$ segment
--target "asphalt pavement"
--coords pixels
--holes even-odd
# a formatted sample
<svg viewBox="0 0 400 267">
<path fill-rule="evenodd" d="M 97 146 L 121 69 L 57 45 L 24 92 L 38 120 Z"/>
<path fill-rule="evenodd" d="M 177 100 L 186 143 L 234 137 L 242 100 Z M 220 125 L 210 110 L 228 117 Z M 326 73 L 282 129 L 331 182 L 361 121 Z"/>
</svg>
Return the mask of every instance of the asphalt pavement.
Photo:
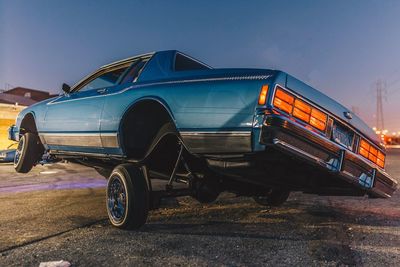
<svg viewBox="0 0 400 267">
<path fill-rule="evenodd" d="M 287 265 L 306 266 L 400 266 L 400 193 L 396 193 L 391 199 L 375 199 L 351 197 L 322 197 L 294 192 L 282 207 L 270 209 L 257 205 L 251 198 L 237 197 L 231 194 L 224 194 L 213 204 L 203 205 L 188 197 L 179 198 L 178 202 L 152 212 L 146 225 L 140 231 L 123 231 L 109 225 L 105 207 L 105 180 L 92 169 L 73 164 L 61 163 L 53 165 L 39 166 L 27 175 L 16 174 L 10 164 L 0 164 L 0 266 L 38 266 L 40 262 L 62 260 L 70 261 L 73 266 L 143 266 L 156 265 L 174 266 L 185 265 L 202 266 L 206 265 L 233 266 L 283 266 Z M 400 177 L 400 149 L 389 151 L 387 171 L 395 177 Z"/>
</svg>

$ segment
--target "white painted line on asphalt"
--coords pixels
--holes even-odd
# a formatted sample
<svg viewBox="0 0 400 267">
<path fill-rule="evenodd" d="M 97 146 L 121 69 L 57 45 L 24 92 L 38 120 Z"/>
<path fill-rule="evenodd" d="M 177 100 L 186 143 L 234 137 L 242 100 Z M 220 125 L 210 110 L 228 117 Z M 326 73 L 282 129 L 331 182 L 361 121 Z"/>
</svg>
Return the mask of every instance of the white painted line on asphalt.
<svg viewBox="0 0 400 267">
<path fill-rule="evenodd" d="M 57 171 L 44 171 L 40 172 L 40 174 L 54 174 L 59 172 Z"/>
<path fill-rule="evenodd" d="M 76 189 L 97 188 L 101 188 L 106 186 L 107 181 L 105 180 L 96 180 L 84 182 L 79 182 L 65 181 L 53 183 L 45 184 L 22 185 L 10 187 L 0 188 L 0 194 L 5 193 L 17 193 L 37 191 L 52 190 Z"/>
</svg>

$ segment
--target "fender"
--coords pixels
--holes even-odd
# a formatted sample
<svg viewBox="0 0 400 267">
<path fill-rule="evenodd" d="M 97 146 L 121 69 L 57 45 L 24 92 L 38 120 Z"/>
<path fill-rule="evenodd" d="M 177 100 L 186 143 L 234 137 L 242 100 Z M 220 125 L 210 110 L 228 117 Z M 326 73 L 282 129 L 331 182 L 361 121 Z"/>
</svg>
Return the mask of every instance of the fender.
<svg viewBox="0 0 400 267">
<path fill-rule="evenodd" d="M 30 111 L 25 114 L 23 114 L 23 110 L 17 118 L 16 127 L 17 125 L 18 135 L 23 128 L 21 128 L 21 126 L 23 122 L 28 115 L 31 115 L 33 118 L 35 125 L 35 126 L 38 131 L 36 121 L 37 121 L 35 112 L 34 111 Z M 19 122 L 17 121 L 20 120 Z"/>
</svg>

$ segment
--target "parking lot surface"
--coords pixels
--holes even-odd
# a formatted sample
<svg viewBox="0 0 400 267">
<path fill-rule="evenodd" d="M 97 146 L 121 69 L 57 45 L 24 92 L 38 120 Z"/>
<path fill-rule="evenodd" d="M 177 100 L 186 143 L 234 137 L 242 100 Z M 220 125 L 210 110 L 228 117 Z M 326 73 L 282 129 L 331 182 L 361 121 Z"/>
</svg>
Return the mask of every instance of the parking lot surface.
<svg viewBox="0 0 400 267">
<path fill-rule="evenodd" d="M 206 265 L 253 266 L 257 265 L 270 266 L 289 265 L 312 266 L 400 266 L 400 193 L 396 193 L 391 199 L 376 199 L 349 197 L 322 197 L 294 192 L 282 207 L 269 209 L 258 205 L 250 198 L 238 197 L 224 193 L 214 204 L 202 205 L 187 196 L 151 213 L 147 224 L 140 231 L 125 231 L 114 228 L 108 223 L 105 205 L 105 179 L 99 176 L 94 170 L 74 164 L 59 163 L 54 165 L 38 166 L 31 173 L 24 175 L 14 173 L 12 165 L 0 165 L 0 266 L 37 266 L 44 261 L 66 260 L 77 266 L 89 266 Z M 389 151 L 387 171 L 396 178 L 400 177 L 400 149 Z"/>
</svg>

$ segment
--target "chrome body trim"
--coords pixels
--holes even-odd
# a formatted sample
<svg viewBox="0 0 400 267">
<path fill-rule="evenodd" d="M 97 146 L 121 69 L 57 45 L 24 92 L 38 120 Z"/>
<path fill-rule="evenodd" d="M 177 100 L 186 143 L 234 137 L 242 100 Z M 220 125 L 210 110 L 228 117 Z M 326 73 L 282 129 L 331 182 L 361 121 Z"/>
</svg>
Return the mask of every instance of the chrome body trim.
<svg viewBox="0 0 400 267">
<path fill-rule="evenodd" d="M 110 148 L 119 148 L 119 142 L 117 133 L 39 133 L 39 137 L 42 143 L 46 145 L 71 146 L 83 147 Z"/>
<path fill-rule="evenodd" d="M 327 139 L 319 134 L 313 132 L 284 116 L 274 115 L 268 115 L 263 127 L 263 136 L 259 141 L 268 146 L 272 146 L 279 150 L 283 151 L 322 167 L 327 171 L 337 175 L 348 182 L 362 189 L 385 198 L 390 197 L 397 188 L 398 182 L 377 165 L 365 159 L 360 155 L 352 151 L 346 150 L 339 144 Z M 318 152 L 314 155 L 310 147 L 317 151 L 324 151 L 329 157 L 320 158 Z M 281 133 L 290 133 L 290 140 Z M 296 141 L 302 141 L 303 143 L 299 143 Z"/>
<path fill-rule="evenodd" d="M 296 121 L 296 122 L 289 120 L 289 118 L 282 116 L 276 116 L 294 125 L 301 128 L 305 131 L 312 135 L 316 138 L 323 140 L 325 142 L 340 148 L 340 149 L 344 149 L 342 145 L 338 143 L 326 138 L 326 136 L 321 135 L 315 132 L 309 130 L 302 125 L 300 124 Z M 368 165 L 372 165 L 376 168 L 381 169 L 379 170 L 384 171 L 384 168 L 379 167 L 379 166 L 372 162 L 366 159 L 359 154 L 355 152 L 350 150 L 346 150 L 346 153 L 350 154 L 356 157 L 361 161 Z M 264 121 L 264 126 L 269 126 L 265 123 Z"/>
<path fill-rule="evenodd" d="M 109 157 L 118 158 L 124 158 L 126 157 L 116 154 L 104 154 L 100 153 L 82 152 L 71 151 L 61 150 L 49 150 L 49 153 L 53 155 L 58 155 L 75 156 L 85 156 L 92 157 L 111 158 Z"/>
<path fill-rule="evenodd" d="M 99 73 L 105 70 L 105 69 L 112 68 L 119 65 L 128 64 L 129 62 L 133 62 L 136 58 L 137 59 L 144 57 L 152 57 L 155 53 L 156 52 L 152 52 L 148 53 L 131 57 L 117 61 L 116 61 L 112 63 L 101 66 L 100 68 L 93 72 L 89 74 L 80 80 L 71 87 L 71 92 L 75 92 L 77 87 L 83 83 L 87 80 L 95 76 Z"/>
<path fill-rule="evenodd" d="M 74 99 L 70 99 L 64 100 L 60 102 L 55 102 L 60 98 L 66 96 L 64 95 L 59 96 L 46 104 L 47 105 L 56 105 L 56 104 L 82 100 L 83 99 L 106 97 L 114 95 L 118 95 L 123 93 L 129 90 L 139 88 L 160 85 L 180 84 L 185 83 L 203 82 L 222 81 L 228 81 L 251 80 L 265 80 L 273 76 L 271 75 L 247 75 L 245 76 L 232 76 L 228 77 L 210 78 L 196 79 L 178 80 L 161 82 L 157 82 L 140 84 L 136 84 L 129 86 L 124 89 L 114 93 L 107 94 L 103 94 L 91 96 Z"/>
<path fill-rule="evenodd" d="M 326 167 L 326 162 L 317 157 L 310 154 L 302 150 L 301 149 L 289 144 L 289 143 L 283 141 L 276 138 L 273 139 L 273 144 L 285 150 L 290 150 L 288 151 L 294 152 L 299 155 L 301 155 L 309 159 L 314 161 L 322 166 Z"/>
<path fill-rule="evenodd" d="M 119 148 L 120 146 L 119 142 L 119 138 L 118 133 L 100 133 L 100 137 L 102 142 L 102 147 L 107 148 Z"/>
<path fill-rule="evenodd" d="M 224 135 L 231 136 L 247 136 L 251 135 L 251 131 L 222 131 L 206 132 L 188 131 L 182 131 L 180 132 L 181 136 L 196 136 L 201 135 L 210 136 L 214 135 L 219 136 L 226 136 Z"/>
<path fill-rule="evenodd" d="M 116 65 L 123 64 L 125 62 L 133 61 L 133 60 L 144 57 L 149 57 L 153 56 L 156 52 L 154 51 L 152 52 L 146 53 L 130 57 L 123 59 L 107 64 L 100 67 L 101 69 L 106 68 L 112 67 Z"/>
<path fill-rule="evenodd" d="M 183 131 L 179 133 L 190 152 L 202 154 L 207 153 L 244 153 L 252 151 L 251 140 L 251 131 L 232 131 L 210 132 L 201 132 Z"/>
</svg>

